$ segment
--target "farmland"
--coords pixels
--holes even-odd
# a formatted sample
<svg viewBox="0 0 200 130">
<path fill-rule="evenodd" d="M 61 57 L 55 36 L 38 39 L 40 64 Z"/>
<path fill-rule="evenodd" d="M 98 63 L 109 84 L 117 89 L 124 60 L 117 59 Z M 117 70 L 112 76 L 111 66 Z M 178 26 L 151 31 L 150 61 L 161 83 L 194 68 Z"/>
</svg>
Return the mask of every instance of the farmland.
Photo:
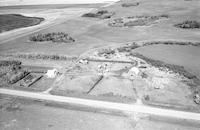
<svg viewBox="0 0 200 130">
<path fill-rule="evenodd" d="M 19 129 L 24 128 L 31 129 L 98 129 L 119 129 L 123 130 L 136 129 L 156 130 L 163 129 L 169 130 L 173 129 L 194 130 L 199 129 L 200 97 L 200 36 L 199 24 L 200 18 L 200 2 L 196 0 L 141 0 L 137 1 L 127 0 L 122 0 L 114 3 L 104 4 L 72 5 L 28 5 L 8 7 L 0 7 L 0 16 L 9 21 L 5 20 L 0 35 L 0 88 L 2 91 L 0 97 L 0 129 Z M 187 114 L 196 116 L 186 116 Z"/>
<path fill-rule="evenodd" d="M 6 15 L 1 14 L 0 17 L 0 33 L 3 32 L 15 29 L 24 27 L 33 26 L 39 24 L 43 21 L 44 21 L 44 18 L 31 17 L 27 17 L 22 15 L 16 14 L 4 14 Z"/>
</svg>

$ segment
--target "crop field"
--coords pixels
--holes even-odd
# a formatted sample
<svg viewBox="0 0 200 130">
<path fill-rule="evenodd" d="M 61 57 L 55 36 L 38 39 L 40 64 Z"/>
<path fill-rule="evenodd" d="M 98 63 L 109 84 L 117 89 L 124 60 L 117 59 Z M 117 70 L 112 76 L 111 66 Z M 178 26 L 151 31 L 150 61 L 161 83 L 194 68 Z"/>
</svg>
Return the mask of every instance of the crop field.
<svg viewBox="0 0 200 130">
<path fill-rule="evenodd" d="M 44 21 L 44 18 L 31 17 L 27 17 L 22 15 L 16 14 L 1 14 L 0 17 L 0 33 L 3 32 L 15 29 L 20 28 L 31 26 L 33 26 L 39 24 L 43 21 Z"/>
</svg>

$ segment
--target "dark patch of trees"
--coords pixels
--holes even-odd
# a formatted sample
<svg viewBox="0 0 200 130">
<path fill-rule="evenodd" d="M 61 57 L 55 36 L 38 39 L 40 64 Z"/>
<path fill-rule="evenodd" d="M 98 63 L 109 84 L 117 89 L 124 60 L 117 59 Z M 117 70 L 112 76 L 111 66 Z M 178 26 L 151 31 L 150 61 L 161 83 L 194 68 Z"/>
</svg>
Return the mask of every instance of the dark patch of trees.
<svg viewBox="0 0 200 130">
<path fill-rule="evenodd" d="M 90 13 L 83 14 L 82 17 L 88 17 L 95 18 L 106 19 L 110 18 L 115 14 L 113 12 L 109 12 L 106 10 L 101 10 L 95 13 L 90 12 Z"/>
<path fill-rule="evenodd" d="M 139 4 L 139 2 L 134 2 L 136 3 L 124 3 L 120 5 L 123 7 L 129 7 L 138 6 Z"/>
<path fill-rule="evenodd" d="M 190 29 L 200 28 L 200 22 L 188 20 L 185 21 L 181 23 L 175 24 L 174 26 L 179 28 Z"/>
<path fill-rule="evenodd" d="M 37 34 L 33 36 L 32 35 L 29 39 L 30 41 L 39 42 L 50 41 L 59 43 L 63 42 L 61 43 L 68 43 L 75 42 L 75 40 L 70 36 L 66 33 L 60 32 L 57 33 L 53 32 L 54 33 L 41 34 Z"/>
</svg>

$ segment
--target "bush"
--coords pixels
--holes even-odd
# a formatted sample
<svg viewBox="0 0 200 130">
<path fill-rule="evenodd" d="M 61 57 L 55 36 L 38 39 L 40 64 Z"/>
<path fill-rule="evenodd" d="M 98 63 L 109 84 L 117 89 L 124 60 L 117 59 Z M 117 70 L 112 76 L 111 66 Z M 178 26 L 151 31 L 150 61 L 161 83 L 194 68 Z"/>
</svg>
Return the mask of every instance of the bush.
<svg viewBox="0 0 200 130">
<path fill-rule="evenodd" d="M 68 56 L 64 55 L 52 54 L 44 54 L 30 53 L 20 53 L 16 54 L 9 54 L 5 56 L 10 57 L 18 58 L 29 59 L 36 59 L 51 60 L 75 60 L 78 58 L 75 56 Z"/>
<path fill-rule="evenodd" d="M 0 85 L 8 85 L 8 83 L 13 84 L 25 77 L 29 72 L 21 67 L 21 62 L 19 61 L 8 61 L 4 60 L 6 61 L 0 61 L 1 65 L 0 68 Z"/>
<path fill-rule="evenodd" d="M 181 28 L 188 29 L 200 28 L 200 22 L 187 20 L 188 21 L 185 21 L 181 23 L 176 24 L 173 26 Z"/>
<path fill-rule="evenodd" d="M 143 72 L 141 75 L 141 77 L 146 79 L 147 77 L 148 79 L 148 75 L 147 74 Z"/>
<path fill-rule="evenodd" d="M 85 13 L 87 14 L 83 14 L 82 17 L 94 17 L 95 18 L 99 16 L 100 15 L 98 15 L 94 13 Z"/>
<path fill-rule="evenodd" d="M 115 54 L 115 50 L 108 48 L 110 49 L 103 49 L 98 52 L 98 55 L 101 55 L 99 56 L 104 55 L 110 55 Z"/>
<path fill-rule="evenodd" d="M 126 27 L 141 26 L 150 25 L 154 23 L 160 19 L 165 18 L 169 18 L 169 16 L 165 14 L 161 14 L 163 15 L 151 16 L 131 16 L 124 18 L 119 18 L 115 19 L 111 22 L 108 25 L 112 27 Z"/>
<path fill-rule="evenodd" d="M 6 61 L 0 61 L 0 78 L 1 78 L 7 74 L 8 73 L 15 71 L 15 72 L 19 70 L 20 68 L 21 70 L 21 65 L 20 67 L 21 63 L 20 61 L 11 60 L 13 61 L 8 61 L 4 60 Z"/>
<path fill-rule="evenodd" d="M 129 52 L 133 50 L 134 49 L 138 48 L 140 46 L 135 43 L 131 43 L 133 44 L 129 44 L 129 45 L 117 48 L 118 51 L 121 52 Z"/>
<path fill-rule="evenodd" d="M 137 20 L 129 21 L 124 24 L 124 26 L 129 26 L 127 27 L 134 26 L 143 26 L 147 24 L 147 21 L 143 19 L 139 19 Z"/>
<path fill-rule="evenodd" d="M 21 62 L 16 60 L 8 60 L 10 61 L 6 60 L 2 60 L 1 62 L 0 60 L 0 67 L 3 66 L 10 66 L 17 65 L 21 65 Z"/>
<path fill-rule="evenodd" d="M 60 43 L 58 42 L 68 43 L 75 42 L 75 40 L 66 33 L 60 32 L 56 33 L 52 33 L 42 34 L 37 34 L 33 36 L 32 36 L 29 38 L 31 42 L 32 41 L 36 42 L 40 42 L 49 41 L 56 42 Z"/>
<path fill-rule="evenodd" d="M 115 14 L 111 12 L 109 12 L 106 10 L 101 10 L 95 13 L 87 13 L 82 15 L 82 17 L 88 17 L 95 18 L 99 18 L 104 19 L 111 18 L 112 14 L 113 15 Z"/>
<path fill-rule="evenodd" d="M 167 18 L 169 18 L 169 15 L 165 14 L 161 14 L 163 15 L 160 15 L 160 17 Z"/>
<path fill-rule="evenodd" d="M 150 96 L 148 95 L 144 95 L 144 100 L 146 101 L 150 101 Z"/>
<path fill-rule="evenodd" d="M 24 70 L 25 71 L 21 71 L 16 74 L 13 74 L 9 80 L 9 83 L 13 84 L 25 77 L 27 74 L 28 76 L 28 71 Z"/>
<path fill-rule="evenodd" d="M 127 7 L 138 6 L 139 4 L 139 2 L 135 2 L 137 3 L 124 3 L 120 5 L 123 7 Z"/>
<path fill-rule="evenodd" d="M 152 42 L 146 42 L 142 45 L 144 46 L 155 45 L 159 44 L 170 45 L 189 45 L 196 46 L 200 46 L 200 42 L 189 42 L 183 41 L 185 42 L 177 41 L 154 41 Z"/>
<path fill-rule="evenodd" d="M 98 11 L 96 14 L 102 15 L 108 13 L 110 13 L 106 10 L 100 10 L 102 11 Z"/>
</svg>

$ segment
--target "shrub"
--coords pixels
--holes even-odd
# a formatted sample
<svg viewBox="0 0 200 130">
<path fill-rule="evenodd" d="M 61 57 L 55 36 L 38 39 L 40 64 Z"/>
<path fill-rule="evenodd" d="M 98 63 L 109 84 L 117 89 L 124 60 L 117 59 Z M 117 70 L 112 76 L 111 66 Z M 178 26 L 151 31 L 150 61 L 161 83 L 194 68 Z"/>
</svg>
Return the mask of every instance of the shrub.
<svg viewBox="0 0 200 130">
<path fill-rule="evenodd" d="M 140 46 L 135 43 L 131 43 L 133 44 L 129 44 L 129 45 L 117 48 L 118 51 L 121 52 L 129 52 L 133 50 L 134 49 L 138 48 Z"/>
<path fill-rule="evenodd" d="M 4 56 L 17 58 L 30 59 L 36 59 L 51 60 L 75 60 L 78 58 L 75 56 L 59 55 L 57 54 L 44 54 L 30 53 L 20 53 L 16 54 L 9 54 Z"/>
<path fill-rule="evenodd" d="M 146 101 L 150 101 L 150 96 L 148 95 L 144 95 L 144 100 Z"/>
<path fill-rule="evenodd" d="M 100 10 L 102 11 L 98 11 L 96 14 L 102 15 L 108 13 L 110 13 L 106 10 Z"/>
<path fill-rule="evenodd" d="M 119 18 L 115 19 L 108 24 L 109 26 L 114 27 L 121 27 L 125 26 L 126 27 L 141 26 L 150 25 L 154 23 L 160 19 L 165 18 L 169 18 L 169 16 L 165 14 L 161 14 L 163 15 L 151 16 L 131 16 L 124 18 Z"/>
<path fill-rule="evenodd" d="M 169 18 L 169 15 L 165 14 L 161 14 L 163 15 L 160 15 L 160 17 L 167 18 Z"/>
<path fill-rule="evenodd" d="M 95 13 L 90 13 L 92 12 L 84 14 L 83 13 L 82 17 L 88 17 L 95 18 L 99 18 L 104 19 L 111 18 L 112 14 L 113 15 L 115 14 L 113 12 L 109 12 L 106 10 L 101 10 Z"/>
<path fill-rule="evenodd" d="M 95 18 L 99 16 L 100 15 L 98 15 L 94 13 L 85 13 L 87 14 L 83 14 L 82 17 L 94 17 Z"/>
<path fill-rule="evenodd" d="M 29 39 L 30 41 L 39 42 L 49 41 L 56 42 L 61 43 L 59 42 L 68 43 L 75 42 L 75 40 L 66 33 L 60 32 L 56 33 L 52 33 L 42 34 L 37 34 L 33 36 L 32 35 Z"/>
<path fill-rule="evenodd" d="M 98 52 L 99 57 L 100 56 L 103 55 L 110 55 L 115 54 L 115 50 L 108 48 L 110 49 L 103 49 Z"/>
<path fill-rule="evenodd" d="M 139 4 L 139 2 L 135 2 L 137 3 L 124 3 L 120 5 L 123 7 L 127 7 L 138 6 Z"/>
<path fill-rule="evenodd" d="M 124 26 L 129 26 L 127 27 L 134 26 L 143 26 L 147 24 L 147 23 L 148 22 L 143 19 L 139 19 L 137 20 L 129 21 L 124 24 Z"/>
<path fill-rule="evenodd" d="M 143 72 L 141 75 L 141 77 L 146 79 L 147 77 L 148 79 L 148 75 L 147 74 Z"/>
<path fill-rule="evenodd" d="M 17 65 L 21 65 L 21 62 L 16 60 L 8 60 L 10 61 L 6 60 L 2 60 L 1 62 L 0 60 L 0 67 L 3 66 L 10 66 Z"/>
<path fill-rule="evenodd" d="M 158 44 L 171 45 L 189 45 L 196 46 L 200 46 L 200 42 L 189 42 L 183 41 L 185 42 L 179 41 L 154 41 L 152 42 L 146 42 L 142 45 L 145 46 L 154 45 Z"/>
<path fill-rule="evenodd" d="M 27 74 L 28 76 L 28 71 L 24 70 L 25 71 L 21 71 L 16 74 L 13 74 L 9 80 L 9 83 L 13 84 L 25 77 Z"/>
<path fill-rule="evenodd" d="M 6 60 L 4 61 L 0 61 L 1 66 L 0 67 L 0 85 L 8 85 L 8 83 L 13 84 L 25 77 L 29 72 L 21 67 L 21 62 L 19 61 L 14 61 L 16 60 L 10 61 L 6 61 Z"/>
<path fill-rule="evenodd" d="M 200 28 L 200 22 L 187 20 L 188 21 L 185 21 L 181 23 L 175 24 L 174 26 L 176 27 L 188 29 Z"/>
</svg>

